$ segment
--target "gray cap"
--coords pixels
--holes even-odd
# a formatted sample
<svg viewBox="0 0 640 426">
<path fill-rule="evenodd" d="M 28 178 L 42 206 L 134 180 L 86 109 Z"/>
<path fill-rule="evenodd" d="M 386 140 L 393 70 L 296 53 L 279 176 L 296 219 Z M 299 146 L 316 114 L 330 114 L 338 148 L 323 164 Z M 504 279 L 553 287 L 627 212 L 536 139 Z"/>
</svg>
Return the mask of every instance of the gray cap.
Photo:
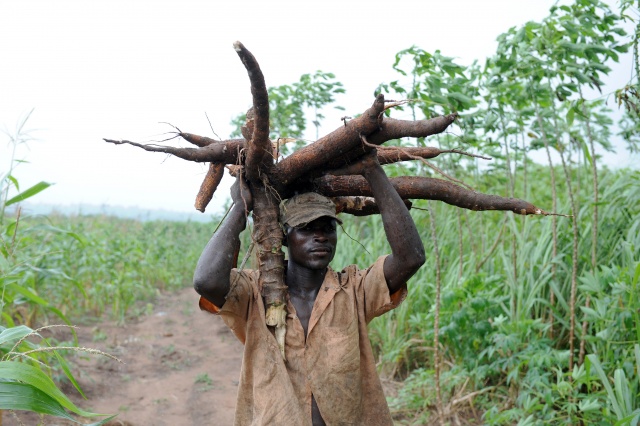
<svg viewBox="0 0 640 426">
<path fill-rule="evenodd" d="M 342 224 L 341 220 L 337 218 L 335 204 L 328 198 L 313 192 L 304 193 L 296 195 L 284 201 L 280 205 L 280 221 L 283 226 L 288 225 L 292 227 L 298 227 L 303 226 L 312 221 L 321 217 L 327 216 L 335 219 L 338 223 Z"/>
</svg>

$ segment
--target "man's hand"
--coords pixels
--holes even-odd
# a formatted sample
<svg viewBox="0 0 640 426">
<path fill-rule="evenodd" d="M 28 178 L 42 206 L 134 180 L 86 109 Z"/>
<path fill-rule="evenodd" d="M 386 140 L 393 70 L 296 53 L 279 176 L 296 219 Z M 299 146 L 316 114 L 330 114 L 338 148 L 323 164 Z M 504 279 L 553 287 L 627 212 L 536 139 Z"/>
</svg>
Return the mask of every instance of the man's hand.
<svg viewBox="0 0 640 426">
<path fill-rule="evenodd" d="M 235 267 L 235 254 L 239 250 L 240 244 L 239 234 L 246 228 L 247 213 L 253 208 L 253 199 L 249 186 L 240 173 L 231 189 L 231 194 L 234 205 L 226 218 L 207 244 L 198 261 L 194 275 L 194 287 L 199 294 L 219 308 L 225 303 L 225 299 L 230 287 L 230 277 L 231 269 Z"/>
<path fill-rule="evenodd" d="M 244 205 L 245 214 L 248 214 L 253 208 L 253 199 L 252 194 L 248 185 L 242 173 L 239 173 L 236 179 L 236 181 L 232 186 L 230 191 L 232 200 L 235 203 L 233 204 Z"/>
<path fill-rule="evenodd" d="M 374 169 L 381 167 L 377 157 L 377 153 L 376 149 L 372 149 L 372 150 L 361 157 L 354 163 L 344 167 L 334 170 L 329 173 L 336 176 L 347 175 L 361 175 L 365 176 Z"/>
</svg>

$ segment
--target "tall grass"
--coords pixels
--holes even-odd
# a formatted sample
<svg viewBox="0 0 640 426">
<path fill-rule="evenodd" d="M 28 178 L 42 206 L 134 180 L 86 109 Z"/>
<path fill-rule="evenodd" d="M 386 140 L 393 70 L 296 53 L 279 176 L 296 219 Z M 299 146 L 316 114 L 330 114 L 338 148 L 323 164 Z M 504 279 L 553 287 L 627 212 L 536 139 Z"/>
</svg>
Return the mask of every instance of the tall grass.
<svg viewBox="0 0 640 426">
<path fill-rule="evenodd" d="M 461 256 L 457 216 L 453 207 L 436 204 L 438 243 L 441 255 L 442 291 L 439 337 L 444 364 L 448 367 L 441 380 L 449 409 L 468 408 L 471 401 L 481 408 L 486 424 L 510 424 L 530 418 L 530 424 L 564 424 L 568 421 L 584 421 L 589 424 L 610 424 L 613 420 L 605 388 L 580 366 L 568 372 L 570 314 L 572 233 L 570 219 L 558 218 L 558 254 L 553 257 L 552 220 L 548 217 L 516 217 L 509 213 L 487 212 L 470 212 L 461 218 L 472 232 L 464 232 Z M 600 359 L 604 370 L 625 369 L 628 378 L 633 376 L 635 363 L 634 344 L 640 342 L 640 319 L 637 287 L 640 276 L 640 172 L 627 170 L 601 170 L 597 270 L 592 274 L 592 212 L 588 185 L 581 186 L 579 215 L 578 280 L 580 291 L 576 306 L 581 306 L 576 319 L 587 321 L 589 333 L 583 337 L 587 353 Z M 406 380 L 404 389 L 393 403 L 396 410 L 427 415 L 435 402 L 433 343 L 435 280 L 435 255 L 428 256 L 427 262 L 409 283 L 409 296 L 402 306 L 370 324 L 370 336 L 379 359 L 382 373 Z M 335 264 L 337 268 L 350 263 L 365 265 L 389 250 L 378 216 L 345 221 L 345 230 L 354 240 L 341 235 Z M 548 187 L 549 168 L 531 165 L 528 170 L 530 180 L 539 184 L 529 189 L 537 205 L 551 204 Z M 413 209 L 412 214 L 429 252 L 429 218 L 425 211 Z M 500 193 L 502 182 L 487 175 L 482 183 L 482 192 Z M 503 225 L 506 214 L 506 227 L 497 247 L 486 261 L 479 265 Z M 569 211 L 568 199 L 558 199 L 559 211 Z M 511 237 L 515 238 L 516 262 L 512 256 Z M 634 407 L 640 409 L 640 398 L 632 396 Z M 549 295 L 555 294 L 556 306 L 550 306 Z M 584 307 L 585 297 L 591 297 L 591 308 Z M 418 416 L 414 419 L 418 425 L 427 418 Z M 554 327 L 553 339 L 549 338 L 549 327 Z M 547 317 L 550 310 L 554 318 L 551 322 Z M 461 258 L 463 274 L 459 274 Z M 476 398 L 463 399 L 465 394 Z"/>
</svg>

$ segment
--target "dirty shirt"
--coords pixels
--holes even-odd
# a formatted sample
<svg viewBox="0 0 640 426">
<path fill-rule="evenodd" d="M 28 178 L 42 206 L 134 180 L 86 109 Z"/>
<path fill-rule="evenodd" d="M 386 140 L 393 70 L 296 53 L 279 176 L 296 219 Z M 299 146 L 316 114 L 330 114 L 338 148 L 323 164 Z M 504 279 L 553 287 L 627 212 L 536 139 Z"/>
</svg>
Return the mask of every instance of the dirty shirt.
<svg viewBox="0 0 640 426">
<path fill-rule="evenodd" d="M 292 303 L 288 300 L 285 344 L 286 362 L 282 357 L 274 336 L 265 322 L 265 309 L 258 285 L 258 270 L 232 270 L 230 291 L 219 314 L 241 342 L 245 345 L 239 385 L 235 418 L 235 425 L 311 425 L 312 394 L 327 425 L 389 425 L 393 424 L 377 373 L 366 325 L 374 318 L 398 306 L 406 295 L 406 287 L 390 295 L 383 272 L 384 255 L 368 269 L 360 269 L 354 264 L 338 272 L 328 269 L 312 310 L 306 340 L 303 328 Z"/>
</svg>

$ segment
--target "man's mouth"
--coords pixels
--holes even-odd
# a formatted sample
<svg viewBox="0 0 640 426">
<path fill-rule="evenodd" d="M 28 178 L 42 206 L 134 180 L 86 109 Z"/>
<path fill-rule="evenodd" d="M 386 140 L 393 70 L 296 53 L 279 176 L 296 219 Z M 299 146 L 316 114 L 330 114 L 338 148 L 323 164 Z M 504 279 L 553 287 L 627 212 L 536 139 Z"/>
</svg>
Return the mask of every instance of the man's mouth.
<svg viewBox="0 0 640 426">
<path fill-rule="evenodd" d="M 329 253 L 331 252 L 331 248 L 325 247 L 319 247 L 309 250 L 313 253 Z"/>
</svg>

